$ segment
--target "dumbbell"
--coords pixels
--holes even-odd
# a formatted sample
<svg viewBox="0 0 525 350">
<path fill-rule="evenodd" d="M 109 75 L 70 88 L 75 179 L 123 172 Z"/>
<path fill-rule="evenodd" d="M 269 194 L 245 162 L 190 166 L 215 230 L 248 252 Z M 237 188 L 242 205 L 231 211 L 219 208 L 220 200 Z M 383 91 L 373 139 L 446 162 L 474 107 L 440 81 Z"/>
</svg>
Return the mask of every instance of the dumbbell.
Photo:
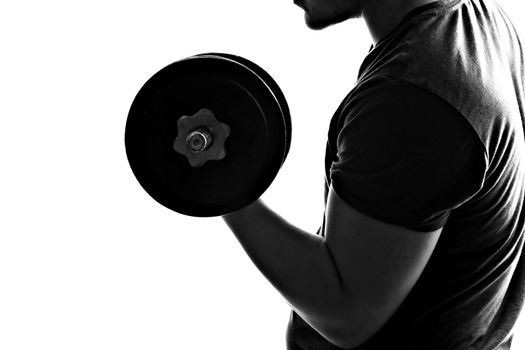
<svg viewBox="0 0 525 350">
<path fill-rule="evenodd" d="M 185 215 L 203 217 L 224 215 L 242 208 L 257 200 L 272 183 L 288 154 L 291 141 L 291 122 L 289 108 L 283 93 L 273 78 L 262 68 L 246 58 L 224 53 L 205 53 L 179 60 L 165 67 L 152 76 L 142 87 L 131 104 L 125 128 L 125 145 L 127 157 L 133 173 L 141 186 L 155 201 L 172 210 Z"/>
</svg>

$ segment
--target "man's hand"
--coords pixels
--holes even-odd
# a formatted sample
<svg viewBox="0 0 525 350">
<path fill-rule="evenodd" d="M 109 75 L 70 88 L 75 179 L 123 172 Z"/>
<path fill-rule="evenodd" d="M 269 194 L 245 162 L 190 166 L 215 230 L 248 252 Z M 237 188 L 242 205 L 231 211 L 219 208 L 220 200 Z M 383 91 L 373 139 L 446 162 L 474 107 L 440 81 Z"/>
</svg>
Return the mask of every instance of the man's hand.
<svg viewBox="0 0 525 350">
<path fill-rule="evenodd" d="M 325 238 L 305 232 L 289 224 L 259 201 L 239 211 L 223 217 L 257 267 L 279 291 L 291 306 L 306 322 L 329 341 L 342 348 L 350 348 L 360 345 L 378 331 L 393 314 L 417 281 L 430 257 L 442 230 L 424 233 L 384 223 L 359 213 L 338 197 L 332 187 L 329 193 L 326 211 Z"/>
</svg>

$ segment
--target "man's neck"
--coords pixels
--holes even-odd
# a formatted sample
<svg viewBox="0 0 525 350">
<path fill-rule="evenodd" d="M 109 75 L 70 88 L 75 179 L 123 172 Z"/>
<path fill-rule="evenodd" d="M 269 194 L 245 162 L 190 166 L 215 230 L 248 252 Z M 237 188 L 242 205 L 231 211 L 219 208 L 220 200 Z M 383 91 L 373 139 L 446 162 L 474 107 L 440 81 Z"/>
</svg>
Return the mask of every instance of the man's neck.
<svg viewBox="0 0 525 350">
<path fill-rule="evenodd" d="M 374 45 L 392 31 L 403 19 L 409 12 L 416 8 L 435 1 L 437 0 L 384 0 L 382 1 L 363 1 L 363 11 L 362 15 L 365 20 L 373 41 Z"/>
</svg>

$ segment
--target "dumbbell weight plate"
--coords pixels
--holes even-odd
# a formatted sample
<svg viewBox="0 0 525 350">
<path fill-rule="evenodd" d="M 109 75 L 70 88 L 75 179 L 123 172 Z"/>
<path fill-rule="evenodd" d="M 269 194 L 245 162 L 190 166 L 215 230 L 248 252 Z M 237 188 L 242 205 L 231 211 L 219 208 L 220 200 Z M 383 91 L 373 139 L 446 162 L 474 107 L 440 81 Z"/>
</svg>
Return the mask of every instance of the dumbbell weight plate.
<svg viewBox="0 0 525 350">
<path fill-rule="evenodd" d="M 244 65 L 249 69 L 250 69 L 262 79 L 272 92 L 280 105 L 282 115 L 286 126 L 285 131 L 287 132 L 286 137 L 286 147 L 283 164 L 290 149 L 291 144 L 292 128 L 290 110 L 284 95 L 279 86 L 269 73 L 253 62 L 240 56 L 231 54 L 210 52 L 208 53 L 197 55 L 200 56 L 213 56 L 213 55 L 231 59 L 239 63 Z"/>
<path fill-rule="evenodd" d="M 218 216 L 237 210 L 259 198 L 274 179 L 281 165 L 287 149 L 287 135 L 289 127 L 283 120 L 281 107 L 270 88 L 251 70 L 234 60 L 217 56 L 194 56 L 174 63 L 162 69 L 146 82 L 133 101 L 126 124 L 125 141 L 128 160 L 136 178 L 149 195 L 165 207 L 186 215 L 197 216 Z M 209 162 L 197 168 L 190 165 L 187 158 L 173 149 L 173 143 L 177 135 L 177 121 L 183 116 L 193 115 L 203 108 L 213 111 L 219 121 L 229 126 L 231 131 L 225 143 L 226 156 L 222 160 Z"/>
</svg>

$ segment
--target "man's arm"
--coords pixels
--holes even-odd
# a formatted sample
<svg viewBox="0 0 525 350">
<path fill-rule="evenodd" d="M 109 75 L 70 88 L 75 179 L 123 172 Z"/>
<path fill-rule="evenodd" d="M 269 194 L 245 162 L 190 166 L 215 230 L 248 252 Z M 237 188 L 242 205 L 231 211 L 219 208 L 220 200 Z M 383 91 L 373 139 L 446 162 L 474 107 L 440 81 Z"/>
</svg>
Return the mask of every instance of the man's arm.
<svg viewBox="0 0 525 350">
<path fill-rule="evenodd" d="M 408 229 L 383 223 L 358 212 L 344 202 L 330 189 L 326 211 L 326 223 L 325 238 L 305 232 L 291 225 L 263 204 L 260 200 L 241 210 L 223 217 L 255 265 L 283 296 L 295 311 L 318 332 L 331 342 L 340 347 L 349 348 L 359 345 L 379 330 L 402 302 L 421 274 L 438 240 L 441 230 L 427 233 L 416 232 Z"/>
</svg>

